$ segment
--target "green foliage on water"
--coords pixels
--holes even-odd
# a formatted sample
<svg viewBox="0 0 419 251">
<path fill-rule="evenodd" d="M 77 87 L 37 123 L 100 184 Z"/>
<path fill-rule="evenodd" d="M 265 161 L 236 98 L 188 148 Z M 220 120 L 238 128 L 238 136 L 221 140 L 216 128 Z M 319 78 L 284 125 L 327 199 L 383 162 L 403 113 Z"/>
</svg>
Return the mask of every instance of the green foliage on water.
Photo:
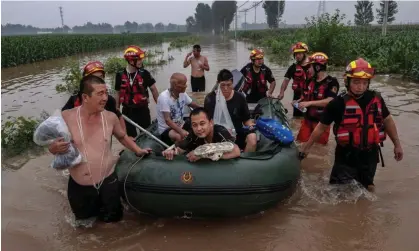
<svg viewBox="0 0 419 251">
<path fill-rule="evenodd" d="M 2 125 L 1 132 L 1 140 L 2 156 L 7 158 L 15 156 L 20 154 L 24 152 L 29 149 L 35 149 L 39 148 L 33 141 L 33 134 L 40 123 L 49 116 L 46 112 L 42 112 L 40 118 L 35 118 L 31 117 L 27 118 L 22 116 L 10 118 Z"/>
<path fill-rule="evenodd" d="M 189 33 L 181 33 L 172 32 L 168 33 L 148 33 L 126 34 L 71 34 L 59 35 L 55 34 L 37 35 L 7 36 L 2 36 L 1 41 L 2 51 L 1 49 L 2 67 L 7 67 L 16 66 L 22 64 L 32 63 L 44 60 L 69 56 L 82 53 L 98 51 L 106 49 L 117 48 L 133 44 L 144 46 L 144 45 L 159 44 L 166 40 L 178 39 L 189 35 Z"/>
<path fill-rule="evenodd" d="M 258 31 L 242 31 L 237 33 L 239 39 L 243 39 L 251 41 L 255 47 L 269 48 L 269 54 L 272 54 L 272 58 L 288 63 L 292 58 L 292 54 L 290 49 L 293 44 L 299 41 L 307 43 L 311 53 L 319 51 L 324 52 L 330 57 L 329 65 L 334 66 L 346 66 L 349 62 L 358 58 L 362 57 L 369 61 L 376 69 L 378 73 L 389 73 L 402 74 L 412 79 L 419 80 L 419 26 L 400 26 L 392 27 L 390 25 L 386 36 L 382 36 L 381 29 L 374 27 L 354 27 L 346 25 L 342 22 L 346 17 L 337 10 L 332 14 L 325 14 L 319 18 L 316 17 L 306 18 L 306 28 L 294 29 L 264 30 Z"/>
<path fill-rule="evenodd" d="M 186 47 L 189 46 L 191 47 L 191 52 L 192 50 L 192 45 L 198 43 L 199 39 L 199 37 L 197 36 L 185 36 L 183 37 L 179 37 L 171 41 L 168 49 L 169 51 L 175 49 L 181 49 Z"/>
</svg>

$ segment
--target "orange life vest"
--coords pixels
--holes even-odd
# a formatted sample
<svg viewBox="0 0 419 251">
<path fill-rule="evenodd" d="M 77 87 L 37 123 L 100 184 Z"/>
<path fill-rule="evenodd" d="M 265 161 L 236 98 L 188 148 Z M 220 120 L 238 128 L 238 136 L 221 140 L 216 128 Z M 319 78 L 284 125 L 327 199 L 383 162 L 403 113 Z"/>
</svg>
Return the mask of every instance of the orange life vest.
<svg viewBox="0 0 419 251">
<path fill-rule="evenodd" d="M 268 89 L 265 76 L 266 74 L 266 68 L 265 68 L 262 66 L 260 70 L 259 79 L 254 80 L 253 77 L 252 72 L 250 67 L 247 67 L 246 70 L 247 73 L 245 79 L 246 80 L 242 90 L 244 93 L 249 94 L 249 90 L 251 93 L 251 88 L 253 84 L 256 84 L 258 92 L 264 95 L 266 95 L 266 92 Z M 253 82 L 256 81 L 256 83 Z"/>
<path fill-rule="evenodd" d="M 137 71 L 133 79 L 130 79 L 130 77 L 126 70 L 124 70 L 121 76 L 121 82 L 122 80 L 120 91 L 119 99 L 120 103 L 125 106 L 134 107 L 142 107 L 148 105 L 148 91 L 143 85 L 143 78 L 140 70 Z M 132 86 L 130 85 L 133 81 Z"/>
<path fill-rule="evenodd" d="M 324 81 L 320 84 L 316 84 L 316 80 L 313 80 L 309 82 L 306 89 L 304 92 L 304 101 L 317 101 L 325 99 L 325 93 L 328 87 L 328 82 Z M 315 120 L 319 121 L 323 112 L 324 108 L 324 107 L 311 106 L 307 108 L 307 116 L 310 118 L 317 119 Z"/>
<path fill-rule="evenodd" d="M 296 69 L 294 73 L 293 79 L 292 88 L 295 92 L 296 89 L 304 89 L 305 87 L 306 81 L 307 79 L 311 79 L 313 76 L 314 75 L 310 73 L 310 70 L 307 70 L 307 73 L 302 66 L 298 64 L 296 64 Z"/>
<path fill-rule="evenodd" d="M 345 101 L 345 109 L 342 121 L 339 125 L 335 125 L 334 130 L 336 137 L 337 144 L 344 146 L 350 145 L 356 148 L 367 149 L 375 145 L 382 144 L 386 138 L 382 113 L 381 97 L 378 93 L 374 93 L 374 97 L 366 107 L 365 114 L 354 98 L 347 94 L 343 97 Z"/>
</svg>

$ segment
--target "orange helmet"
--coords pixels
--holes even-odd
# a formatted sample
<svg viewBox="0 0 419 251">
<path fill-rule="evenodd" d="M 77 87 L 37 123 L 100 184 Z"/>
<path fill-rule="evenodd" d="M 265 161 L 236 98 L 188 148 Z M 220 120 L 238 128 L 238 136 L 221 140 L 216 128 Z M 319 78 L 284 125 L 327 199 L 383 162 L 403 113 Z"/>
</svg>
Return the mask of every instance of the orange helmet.
<svg viewBox="0 0 419 251">
<path fill-rule="evenodd" d="M 87 63 L 83 69 L 83 77 L 87 76 L 95 72 L 102 71 L 104 74 L 104 65 L 99 61 L 92 61 L 88 63 Z"/>
<path fill-rule="evenodd" d="M 142 49 L 137 46 L 131 45 L 132 46 L 128 46 L 126 50 L 124 52 L 124 57 L 127 61 L 134 60 L 142 59 L 145 57 L 145 53 Z"/>
<path fill-rule="evenodd" d="M 301 42 L 297 42 L 297 43 L 293 45 L 291 50 L 292 50 L 293 53 L 298 53 L 300 52 L 307 53 L 309 52 L 309 48 L 308 47 L 305 43 Z"/>
<path fill-rule="evenodd" d="M 312 54 L 309 58 L 310 63 L 315 63 L 323 65 L 326 65 L 328 62 L 328 57 L 325 53 L 319 52 L 315 52 L 317 53 Z"/>
<path fill-rule="evenodd" d="M 355 78 L 368 79 L 372 79 L 374 76 L 375 71 L 373 67 L 367 61 L 362 58 L 358 58 L 358 59 L 353 61 L 349 63 L 345 70 L 344 78 Z"/>
<path fill-rule="evenodd" d="M 259 49 L 253 49 L 250 54 L 250 59 L 253 60 L 258 59 L 262 59 L 264 58 L 264 54 L 263 50 Z"/>
</svg>

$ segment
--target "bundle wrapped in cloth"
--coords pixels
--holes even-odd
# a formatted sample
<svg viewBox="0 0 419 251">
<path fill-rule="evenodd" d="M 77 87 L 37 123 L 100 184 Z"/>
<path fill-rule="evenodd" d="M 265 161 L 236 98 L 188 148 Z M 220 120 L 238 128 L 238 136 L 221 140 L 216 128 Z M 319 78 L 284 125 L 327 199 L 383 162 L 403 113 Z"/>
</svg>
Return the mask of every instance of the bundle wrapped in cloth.
<svg viewBox="0 0 419 251">
<path fill-rule="evenodd" d="M 44 146 L 51 144 L 54 140 L 58 138 L 63 137 L 65 142 L 70 142 L 69 148 L 67 152 L 63 154 L 57 154 L 54 159 L 51 165 L 52 168 L 60 170 L 73 167 L 81 163 L 82 159 L 82 156 L 76 147 L 71 142 L 71 135 L 67 126 L 61 114 L 61 111 L 57 110 L 54 113 L 54 114 L 40 124 L 35 131 L 33 136 L 33 140 L 37 145 Z"/>
</svg>

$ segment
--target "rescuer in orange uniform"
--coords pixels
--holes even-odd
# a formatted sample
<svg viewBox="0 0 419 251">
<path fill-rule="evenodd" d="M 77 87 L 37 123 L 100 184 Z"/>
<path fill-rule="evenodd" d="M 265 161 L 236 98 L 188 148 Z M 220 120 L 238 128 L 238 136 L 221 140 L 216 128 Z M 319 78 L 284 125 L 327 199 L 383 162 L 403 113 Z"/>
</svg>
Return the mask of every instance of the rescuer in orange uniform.
<svg viewBox="0 0 419 251">
<path fill-rule="evenodd" d="M 329 76 L 326 71 L 328 59 L 327 55 L 321 52 L 317 52 L 310 56 L 309 60 L 313 67 L 315 73 L 315 77 L 308 81 L 303 89 L 303 94 L 302 101 L 297 104 L 300 109 L 307 108 L 307 110 L 304 114 L 304 118 L 301 122 L 301 126 L 296 139 L 301 142 L 307 142 L 315 128 L 319 122 L 324 108 L 328 103 L 336 97 L 339 89 L 339 84 L 336 78 Z M 330 125 L 323 133 L 317 143 L 325 145 L 328 141 L 330 133 Z M 297 100 L 292 102 L 298 102 Z"/>
<path fill-rule="evenodd" d="M 311 64 L 310 64 L 308 55 L 309 51 L 308 45 L 302 42 L 298 42 L 292 46 L 291 50 L 296 61 L 296 62 L 291 65 L 284 76 L 284 79 L 281 86 L 280 93 L 278 96 L 278 99 L 283 100 L 284 94 L 291 79 L 293 79 L 292 87 L 293 91 L 293 101 L 298 100 L 302 98 L 302 93 L 307 81 L 311 80 L 314 76 L 314 71 Z M 304 115 L 301 111 L 294 107 L 293 110 L 293 117 L 301 117 Z"/>
<path fill-rule="evenodd" d="M 345 74 L 345 85 L 347 89 L 347 93 L 343 93 L 329 103 L 325 108 L 320 122 L 315 129 L 307 143 L 302 146 L 299 156 L 302 159 L 306 157 L 310 148 L 316 140 L 320 138 L 324 130 L 334 121 L 334 132 L 337 143 L 335 153 L 335 159 L 332 171 L 330 177 L 330 184 L 344 184 L 355 180 L 371 191 L 375 187 L 373 182 L 376 171 L 376 167 L 379 162 L 379 155 L 381 155 L 381 162 L 383 160 L 380 149 L 380 145 L 382 146 L 387 134 L 394 144 L 394 158 L 398 161 L 402 160 L 403 156 L 403 151 L 399 140 L 396 126 L 383 99 L 378 92 L 369 90 L 370 81 L 374 75 L 374 70 L 368 62 L 360 58 L 348 64 Z"/>
</svg>

